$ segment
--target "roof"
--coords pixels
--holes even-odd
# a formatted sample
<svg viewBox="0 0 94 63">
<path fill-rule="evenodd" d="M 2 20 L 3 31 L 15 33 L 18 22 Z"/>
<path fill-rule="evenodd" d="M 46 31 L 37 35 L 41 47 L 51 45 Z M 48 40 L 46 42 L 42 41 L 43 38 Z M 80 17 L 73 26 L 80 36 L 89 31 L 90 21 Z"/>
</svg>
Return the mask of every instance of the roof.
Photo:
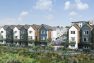
<svg viewBox="0 0 94 63">
<path fill-rule="evenodd" d="M 40 26 L 41 25 L 32 24 L 34 25 L 31 25 L 34 30 L 38 30 Z"/>
<path fill-rule="evenodd" d="M 72 25 L 70 28 L 73 26 L 78 30 L 80 31 L 80 27 L 76 24 Z"/>
<path fill-rule="evenodd" d="M 17 25 L 14 27 L 17 27 L 19 29 L 23 26 L 21 25 Z"/>
<path fill-rule="evenodd" d="M 24 25 L 24 28 L 27 29 L 31 26 L 29 25 Z"/>
<path fill-rule="evenodd" d="M 5 25 L 1 27 L 6 30 L 9 26 L 10 29 L 12 29 L 16 26 L 14 25 Z"/>
<path fill-rule="evenodd" d="M 42 26 L 44 27 L 48 30 L 52 30 L 52 27 L 48 25 L 44 24 L 41 24 L 40 28 L 39 26 L 39 30 Z"/>
<path fill-rule="evenodd" d="M 76 24 L 72 25 L 79 30 L 80 30 L 80 27 Z"/>
<path fill-rule="evenodd" d="M 85 22 L 88 23 L 88 21 L 77 21 L 75 22 L 70 22 L 73 23 L 81 23 Z"/>
<path fill-rule="evenodd" d="M 93 26 L 89 24 L 86 24 L 81 27 L 83 27 L 87 25 L 92 31 L 93 27 Z"/>
<path fill-rule="evenodd" d="M 10 25 L 6 25 L 2 26 L 2 28 L 6 30 L 9 26 Z"/>
<path fill-rule="evenodd" d="M 52 27 L 52 30 L 56 30 L 56 27 Z"/>
<path fill-rule="evenodd" d="M 10 25 L 9 27 L 12 29 L 17 25 Z"/>
</svg>

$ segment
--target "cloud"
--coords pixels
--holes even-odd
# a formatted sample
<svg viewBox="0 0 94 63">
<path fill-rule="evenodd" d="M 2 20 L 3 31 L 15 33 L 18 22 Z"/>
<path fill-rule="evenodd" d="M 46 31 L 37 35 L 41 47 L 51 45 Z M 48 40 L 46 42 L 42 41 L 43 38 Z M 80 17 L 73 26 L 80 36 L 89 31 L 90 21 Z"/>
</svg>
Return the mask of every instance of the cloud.
<svg viewBox="0 0 94 63">
<path fill-rule="evenodd" d="M 86 3 L 84 3 L 79 0 L 75 0 L 75 1 L 77 5 L 77 9 L 80 10 L 85 10 L 89 8 L 89 5 Z"/>
<path fill-rule="evenodd" d="M 34 8 L 40 10 L 46 10 L 51 11 L 53 6 L 53 0 L 37 0 L 36 4 L 35 4 Z"/>
<path fill-rule="evenodd" d="M 29 14 L 29 12 L 27 11 L 22 11 L 19 15 L 18 20 L 22 20 L 26 18 Z"/>
<path fill-rule="evenodd" d="M 51 14 L 47 15 L 44 17 L 48 20 L 50 20 L 54 19 L 54 16 Z"/>
<path fill-rule="evenodd" d="M 1 27 L 3 25 L 10 25 L 17 24 L 16 20 L 17 21 L 15 18 L 5 18 L 1 20 L 0 19 L 0 23 Z"/>
<path fill-rule="evenodd" d="M 70 7 L 70 1 L 67 1 L 66 0 L 65 5 L 64 9 L 68 10 Z"/>
<path fill-rule="evenodd" d="M 29 14 L 30 13 L 26 11 L 22 11 L 18 16 L 18 17 L 13 18 L 9 17 L 1 19 L 0 21 L 0 25 L 8 25 L 19 24 L 23 24 L 23 21 Z"/>
<path fill-rule="evenodd" d="M 78 15 L 77 12 L 73 11 L 69 13 L 69 16 L 73 17 L 74 16 Z"/>
<path fill-rule="evenodd" d="M 89 5 L 86 3 L 84 3 L 80 0 L 74 0 L 74 3 L 69 3 L 72 1 L 66 1 L 64 7 L 65 10 L 70 10 L 70 9 L 74 10 L 78 9 L 76 10 L 85 10 L 89 8 Z"/>
</svg>

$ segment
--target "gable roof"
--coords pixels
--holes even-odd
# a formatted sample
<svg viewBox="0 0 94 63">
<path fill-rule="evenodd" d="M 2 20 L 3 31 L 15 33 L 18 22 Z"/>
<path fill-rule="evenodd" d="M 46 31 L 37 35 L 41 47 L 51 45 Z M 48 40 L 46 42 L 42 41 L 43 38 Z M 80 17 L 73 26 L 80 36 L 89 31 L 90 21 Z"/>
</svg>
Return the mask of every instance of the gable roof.
<svg viewBox="0 0 94 63">
<path fill-rule="evenodd" d="M 31 26 L 29 25 L 24 25 L 24 28 L 27 29 Z"/>
<path fill-rule="evenodd" d="M 92 31 L 93 27 L 91 25 L 86 23 L 86 24 L 81 27 L 83 28 L 84 26 L 88 26 Z"/>
<path fill-rule="evenodd" d="M 48 30 L 52 30 L 52 27 L 48 25 L 44 24 L 40 24 L 42 25 L 38 28 L 40 29 L 42 27 L 46 28 Z"/>
<path fill-rule="evenodd" d="M 14 27 L 17 27 L 19 29 L 23 26 L 21 25 L 17 25 Z"/>
<path fill-rule="evenodd" d="M 10 25 L 9 27 L 12 29 L 17 25 Z"/>
<path fill-rule="evenodd" d="M 35 30 L 38 30 L 40 27 L 40 25 L 33 24 L 33 25 L 30 26 Z"/>
<path fill-rule="evenodd" d="M 72 25 L 77 29 L 80 30 L 80 27 L 76 24 Z"/>
<path fill-rule="evenodd" d="M 9 26 L 10 25 L 6 25 L 2 26 L 3 29 L 6 30 Z"/>
<path fill-rule="evenodd" d="M 76 24 L 72 25 L 69 29 L 73 26 L 78 30 L 80 31 L 80 27 Z"/>
</svg>

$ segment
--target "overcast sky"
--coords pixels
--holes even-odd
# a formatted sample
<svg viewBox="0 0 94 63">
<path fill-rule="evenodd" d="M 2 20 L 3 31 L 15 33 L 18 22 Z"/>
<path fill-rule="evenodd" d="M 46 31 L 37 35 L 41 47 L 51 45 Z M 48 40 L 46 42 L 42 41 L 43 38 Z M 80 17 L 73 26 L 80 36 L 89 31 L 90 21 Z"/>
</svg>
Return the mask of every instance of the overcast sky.
<svg viewBox="0 0 94 63">
<path fill-rule="evenodd" d="M 0 25 L 9 24 L 46 24 L 54 26 L 56 25 L 65 26 L 70 24 L 70 22 L 75 21 L 94 20 L 94 0 L 0 0 Z"/>
</svg>

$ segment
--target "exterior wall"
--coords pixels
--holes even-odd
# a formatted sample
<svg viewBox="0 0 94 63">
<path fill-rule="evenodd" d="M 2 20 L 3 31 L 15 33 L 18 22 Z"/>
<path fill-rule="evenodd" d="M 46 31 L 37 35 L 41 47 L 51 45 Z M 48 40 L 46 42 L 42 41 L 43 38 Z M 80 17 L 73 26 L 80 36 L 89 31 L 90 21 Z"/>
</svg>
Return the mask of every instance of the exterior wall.
<svg viewBox="0 0 94 63">
<path fill-rule="evenodd" d="M 94 49 L 94 29 L 93 27 L 92 34 L 92 49 Z"/>
<path fill-rule="evenodd" d="M 59 37 L 63 35 L 63 27 L 57 27 L 56 29 L 57 33 L 57 37 Z"/>
<path fill-rule="evenodd" d="M 15 45 L 19 45 L 20 37 L 20 30 L 16 27 L 14 27 L 13 30 L 13 41 Z"/>
<path fill-rule="evenodd" d="M 54 29 L 51 33 L 52 42 L 53 41 L 55 41 L 57 37 L 57 31 L 55 30 Z"/>
<path fill-rule="evenodd" d="M 69 43 L 72 41 L 71 37 L 75 37 L 75 43 L 76 41 L 75 46 L 76 47 L 73 47 L 69 45 L 69 48 L 72 49 L 78 49 L 79 37 L 79 33 L 77 29 L 73 26 L 69 29 Z M 71 31 L 75 31 L 75 34 L 71 34 Z"/>
<path fill-rule="evenodd" d="M 20 31 L 16 26 L 13 30 L 13 36 L 14 40 L 16 35 L 18 40 L 19 38 L 20 40 Z M 16 33 L 14 32 L 17 31 Z"/>
<path fill-rule="evenodd" d="M 81 33 L 81 42 L 85 42 L 83 40 L 83 38 L 87 37 L 88 38 L 88 42 L 91 42 L 91 31 L 89 27 L 88 26 L 84 26 L 83 28 L 82 26 Z M 84 34 L 85 31 L 88 31 L 88 34 Z"/>
<path fill-rule="evenodd" d="M 91 30 L 87 25 L 84 25 L 81 29 L 81 42 L 82 48 L 90 48 L 90 44 L 89 46 L 88 44 L 92 43 L 92 38 L 91 40 L 92 36 L 91 33 L 92 35 Z M 88 34 L 85 34 L 85 31 L 88 31 Z M 84 41 L 84 38 L 86 38 L 86 41 Z"/>
<path fill-rule="evenodd" d="M 0 33 L 3 38 L 4 39 L 6 39 L 6 30 L 5 30 L 2 28 L 1 27 L 0 32 Z M 4 40 L 2 41 L 4 42 L 0 42 L 0 44 L 5 44 L 7 42 Z M 2 34 L 1 32 L 2 30 L 3 32 Z"/>
<path fill-rule="evenodd" d="M 35 30 L 30 26 L 28 30 L 28 38 L 30 36 L 31 36 L 33 41 L 34 39 L 35 41 Z M 31 32 L 30 34 L 29 32 L 30 30 Z"/>
<path fill-rule="evenodd" d="M 43 26 L 39 29 L 39 37 L 40 41 L 46 41 L 47 39 L 47 33 L 48 35 L 47 31 L 48 32 Z M 42 34 L 42 32 L 43 32 L 43 33 Z"/>
<path fill-rule="evenodd" d="M 49 30 L 47 36 L 48 34 L 48 38 L 51 42 L 52 39 L 51 38 L 51 30 Z"/>
<path fill-rule="evenodd" d="M 13 29 L 12 29 L 9 27 L 7 27 L 6 30 L 6 40 L 7 44 L 13 44 Z"/>
<path fill-rule="evenodd" d="M 38 41 L 39 41 L 39 31 L 37 29 L 35 32 L 35 40 Z"/>
<path fill-rule="evenodd" d="M 28 44 L 28 40 L 27 42 L 28 38 L 28 33 L 27 29 L 26 29 L 23 27 L 21 27 L 20 32 L 20 45 L 24 45 L 27 46 Z"/>
</svg>

